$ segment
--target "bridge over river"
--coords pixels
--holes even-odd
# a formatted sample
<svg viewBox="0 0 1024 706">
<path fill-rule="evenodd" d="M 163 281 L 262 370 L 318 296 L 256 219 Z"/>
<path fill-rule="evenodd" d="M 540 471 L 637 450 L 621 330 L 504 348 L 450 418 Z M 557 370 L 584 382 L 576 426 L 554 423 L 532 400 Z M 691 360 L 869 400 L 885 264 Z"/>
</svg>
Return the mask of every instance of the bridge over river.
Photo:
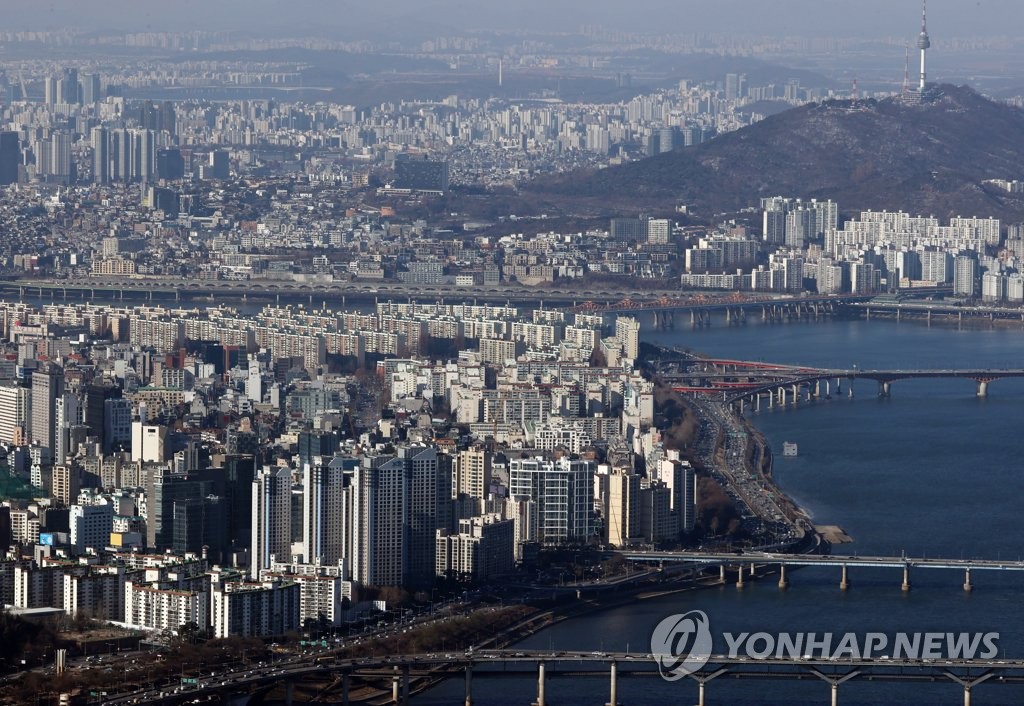
<svg viewBox="0 0 1024 706">
<path fill-rule="evenodd" d="M 391 689 L 359 703 L 408 704 L 410 694 L 453 676 L 465 680 L 464 706 L 472 706 L 475 697 L 488 689 L 477 682 L 493 677 L 526 679 L 536 682 L 534 706 L 548 706 L 547 684 L 550 679 L 606 678 L 609 704 L 629 703 L 629 691 L 641 679 L 660 679 L 658 658 L 671 660 L 672 656 L 637 652 L 588 652 L 506 649 L 351 658 L 340 658 L 326 653 L 314 659 L 291 660 L 199 679 L 184 689 L 166 686 L 107 696 L 105 704 L 183 704 L 210 697 L 237 704 L 258 703 L 275 687 L 285 692 L 285 704 L 292 705 L 295 685 L 307 680 L 329 685 L 319 692 L 318 699 L 346 705 L 357 703 L 349 693 L 353 679 L 390 682 Z M 976 659 L 949 656 L 932 658 L 917 648 L 914 658 L 893 653 L 867 657 L 858 653 L 840 657 L 826 649 L 803 654 L 780 648 L 762 656 L 711 654 L 703 666 L 687 676 L 690 685 L 678 684 L 679 693 L 689 696 L 695 687 L 698 706 L 704 706 L 711 681 L 721 679 L 776 681 L 818 679 L 825 684 L 833 706 L 837 705 L 841 685 L 856 679 L 887 682 L 927 682 L 946 681 L 963 690 L 965 706 L 970 706 L 972 690 L 981 683 L 1024 684 L 1024 660 Z"/>
<path fill-rule="evenodd" d="M 978 368 L 954 369 L 836 369 L 786 365 L 760 361 L 748 361 L 692 357 L 662 371 L 661 377 L 678 392 L 701 394 L 720 394 L 726 401 L 739 403 L 741 409 L 748 400 L 759 410 L 763 396 L 769 405 L 797 404 L 803 396 L 808 400 L 823 396 L 830 397 L 834 387 L 837 394 L 842 393 L 843 381 L 847 382 L 848 395 L 853 397 L 853 388 L 848 384 L 860 378 L 878 382 L 880 396 L 890 396 L 892 384 L 898 380 L 957 378 L 971 380 L 976 383 L 976 394 L 980 397 L 987 396 L 990 383 L 996 380 L 1010 378 L 1024 378 L 1024 368 L 1000 369 Z"/>
<path fill-rule="evenodd" d="M 940 569 L 961 571 L 964 575 L 963 590 L 973 591 L 972 571 L 1024 572 L 1024 561 L 1016 560 L 957 559 L 897 556 L 845 556 L 826 554 L 788 554 L 765 552 L 698 552 L 627 550 L 609 551 L 609 555 L 621 556 L 628 561 L 659 564 L 685 563 L 718 568 L 720 581 L 725 582 L 728 577 L 735 575 L 737 588 L 743 588 L 745 581 L 755 577 L 760 569 L 779 568 L 779 588 L 787 588 L 789 584 L 786 568 L 811 566 L 836 567 L 841 570 L 840 587 L 844 591 L 851 585 L 850 572 L 851 568 L 893 568 L 902 570 L 901 590 L 911 591 L 911 570 Z"/>
</svg>

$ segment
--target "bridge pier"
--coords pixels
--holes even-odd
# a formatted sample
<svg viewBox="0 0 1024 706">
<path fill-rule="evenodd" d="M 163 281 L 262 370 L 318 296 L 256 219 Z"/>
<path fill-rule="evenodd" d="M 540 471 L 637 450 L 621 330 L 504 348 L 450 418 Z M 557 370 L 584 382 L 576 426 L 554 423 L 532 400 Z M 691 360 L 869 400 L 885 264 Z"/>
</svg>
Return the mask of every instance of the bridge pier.
<svg viewBox="0 0 1024 706">
<path fill-rule="evenodd" d="M 544 662 L 538 662 L 537 696 L 536 700 L 531 706 L 546 706 L 545 691 L 545 666 Z"/>
<path fill-rule="evenodd" d="M 785 392 L 785 387 L 778 387 L 778 401 L 780 405 L 784 407 L 786 403 Z"/>
<path fill-rule="evenodd" d="M 830 684 L 831 699 L 830 700 L 831 706 L 838 706 L 838 698 L 839 686 L 843 683 L 857 676 L 860 672 L 856 670 L 841 676 L 837 676 L 832 674 L 826 674 L 821 672 L 816 669 L 809 670 L 816 676 Z"/>
<path fill-rule="evenodd" d="M 903 580 L 901 586 L 901 590 L 904 592 L 909 592 L 911 588 L 909 565 L 905 565 L 903 569 Z"/>
<path fill-rule="evenodd" d="M 610 698 L 606 706 L 618 706 L 617 691 L 617 663 L 613 660 L 610 664 Z"/>
<path fill-rule="evenodd" d="M 986 380 L 977 380 L 977 397 L 982 398 L 987 397 L 988 381 Z"/>
<path fill-rule="evenodd" d="M 749 566 L 749 577 L 754 579 L 756 575 L 755 570 L 755 565 L 752 561 Z"/>
<path fill-rule="evenodd" d="M 717 677 L 727 673 L 728 669 L 721 668 L 711 673 L 703 676 L 690 675 L 698 684 L 698 702 L 697 706 L 706 706 L 705 693 L 707 681 L 708 682 Z"/>
<path fill-rule="evenodd" d="M 726 568 L 724 564 L 719 565 L 720 572 L 719 573 L 719 579 L 722 584 L 726 584 Z"/>
<path fill-rule="evenodd" d="M 973 687 L 982 683 L 995 676 L 996 672 L 989 672 L 973 679 L 960 677 L 948 671 L 944 672 L 947 677 L 961 685 L 964 690 L 964 706 L 971 706 L 972 702 L 971 694 Z"/>
<path fill-rule="evenodd" d="M 848 567 L 844 564 L 841 568 L 841 580 L 839 586 L 841 591 L 846 591 L 850 586 L 848 575 Z"/>
<path fill-rule="evenodd" d="M 793 405 L 797 406 L 799 399 L 799 385 L 797 384 L 792 385 Z"/>
<path fill-rule="evenodd" d="M 472 698 L 472 665 L 468 664 L 465 670 L 465 695 L 464 706 L 472 706 L 473 703 Z"/>
<path fill-rule="evenodd" d="M 744 568 L 741 563 L 738 568 L 737 576 L 736 589 L 743 589 L 745 585 L 744 582 Z"/>
<path fill-rule="evenodd" d="M 789 587 L 789 583 L 788 579 L 786 575 L 786 564 L 780 564 L 780 575 L 778 583 L 778 587 L 783 590 L 787 589 Z"/>
<path fill-rule="evenodd" d="M 397 705 L 401 703 L 400 700 L 401 693 L 400 689 L 401 685 L 401 680 L 399 674 L 399 670 L 398 666 L 394 666 L 394 673 L 392 679 L 392 703 Z"/>
<path fill-rule="evenodd" d="M 755 412 L 761 412 L 761 393 L 756 393 L 754 397 L 755 407 Z"/>
<path fill-rule="evenodd" d="M 965 578 L 963 586 L 963 590 L 966 592 L 971 592 L 973 589 L 971 578 L 971 569 L 968 567 L 965 571 Z"/>
<path fill-rule="evenodd" d="M 891 383 L 888 381 L 879 381 L 879 397 L 886 398 L 890 397 L 891 387 Z"/>
</svg>

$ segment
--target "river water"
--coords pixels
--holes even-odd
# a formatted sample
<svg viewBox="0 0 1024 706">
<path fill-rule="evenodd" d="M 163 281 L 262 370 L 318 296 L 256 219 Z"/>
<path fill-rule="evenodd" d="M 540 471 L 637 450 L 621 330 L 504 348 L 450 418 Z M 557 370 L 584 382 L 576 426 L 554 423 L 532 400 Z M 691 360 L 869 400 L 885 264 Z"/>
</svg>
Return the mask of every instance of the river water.
<svg viewBox="0 0 1024 706">
<path fill-rule="evenodd" d="M 777 482 L 822 524 L 839 524 L 856 540 L 835 553 L 1007 559 L 1024 557 L 1021 500 L 1024 496 L 1024 380 L 1002 380 L 991 383 L 988 399 L 977 399 L 973 380 L 896 381 L 889 399 L 879 399 L 875 382 L 856 382 L 852 401 L 844 395 L 797 409 L 766 411 L 750 416 L 773 446 Z M 665 616 L 698 608 L 708 614 L 718 650 L 724 651 L 723 632 L 885 632 L 998 632 L 1001 657 L 1024 658 L 1024 573 L 974 571 L 974 592 L 962 592 L 963 575 L 954 571 L 918 569 L 912 576 L 913 590 L 906 595 L 900 591 L 901 573 L 895 569 L 851 569 L 852 589 L 840 592 L 838 569 L 814 568 L 790 572 L 791 589 L 781 592 L 772 578 L 738 590 L 732 585 L 638 603 L 555 625 L 523 642 L 523 648 L 648 651 L 651 630 Z M 1019 329 L 961 330 L 895 322 L 829 321 L 823 322 L 643 332 L 645 341 L 689 347 L 716 356 L 836 368 L 907 368 L 1024 367 L 1024 332 Z M 829 704 L 830 688 L 823 680 L 752 682 L 719 678 L 708 685 L 707 704 Z M 874 683 L 855 679 L 840 686 L 840 703 L 863 706 L 885 704 L 964 704 L 962 688 L 950 681 L 920 684 Z M 669 683 L 657 679 L 621 678 L 619 699 L 626 704 L 697 703 L 697 687 L 691 680 Z M 473 703 L 484 706 L 525 705 L 535 696 L 534 679 L 476 679 Z M 553 704 L 604 704 L 607 700 L 607 678 L 548 679 L 548 701 Z M 1024 688 L 993 682 L 974 687 L 974 704 L 1024 704 Z M 456 679 L 415 700 L 415 704 L 451 704 L 461 701 L 463 684 Z M 799 457 L 782 458 L 783 441 L 798 442 Z"/>
</svg>

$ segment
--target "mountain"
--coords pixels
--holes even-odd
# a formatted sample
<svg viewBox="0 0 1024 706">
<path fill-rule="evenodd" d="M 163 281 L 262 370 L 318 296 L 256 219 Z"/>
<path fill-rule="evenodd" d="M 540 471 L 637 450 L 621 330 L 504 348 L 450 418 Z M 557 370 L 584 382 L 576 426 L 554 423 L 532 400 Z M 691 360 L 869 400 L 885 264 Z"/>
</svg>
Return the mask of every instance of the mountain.
<svg viewBox="0 0 1024 706">
<path fill-rule="evenodd" d="M 982 183 L 987 179 L 1024 180 L 1024 110 L 989 100 L 967 87 L 936 86 L 933 99 L 917 105 L 894 99 L 822 102 L 795 108 L 701 144 L 610 168 L 542 178 L 524 187 L 539 209 L 604 213 L 656 208 L 686 204 L 700 217 L 757 206 L 760 198 L 777 195 L 835 200 L 844 214 L 866 209 L 902 210 L 945 218 L 951 216 L 994 216 L 1007 220 L 1024 220 L 1024 197 Z"/>
</svg>

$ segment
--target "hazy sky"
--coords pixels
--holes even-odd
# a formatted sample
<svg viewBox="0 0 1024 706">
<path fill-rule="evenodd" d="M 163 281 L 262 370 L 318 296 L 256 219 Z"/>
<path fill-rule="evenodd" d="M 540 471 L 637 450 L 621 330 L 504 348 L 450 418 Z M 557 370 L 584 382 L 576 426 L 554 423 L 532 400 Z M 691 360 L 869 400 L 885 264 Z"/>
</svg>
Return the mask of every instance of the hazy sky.
<svg viewBox="0 0 1024 706">
<path fill-rule="evenodd" d="M 916 34 L 921 4 L 916 0 L 607 0 L 44 0 L 37 2 L 5 1 L 3 29 L 50 29 L 77 27 L 84 30 L 241 29 L 271 33 L 333 33 L 351 37 L 366 29 L 377 33 L 392 27 L 406 32 L 415 26 L 425 33 L 460 28 L 516 28 L 574 30 L 584 23 L 644 31 L 716 32 L 837 35 L 844 34 L 899 36 Z M 934 37 L 949 36 L 1018 34 L 1024 32 L 1024 0 L 930 0 L 929 5 L 929 31 Z"/>
</svg>

